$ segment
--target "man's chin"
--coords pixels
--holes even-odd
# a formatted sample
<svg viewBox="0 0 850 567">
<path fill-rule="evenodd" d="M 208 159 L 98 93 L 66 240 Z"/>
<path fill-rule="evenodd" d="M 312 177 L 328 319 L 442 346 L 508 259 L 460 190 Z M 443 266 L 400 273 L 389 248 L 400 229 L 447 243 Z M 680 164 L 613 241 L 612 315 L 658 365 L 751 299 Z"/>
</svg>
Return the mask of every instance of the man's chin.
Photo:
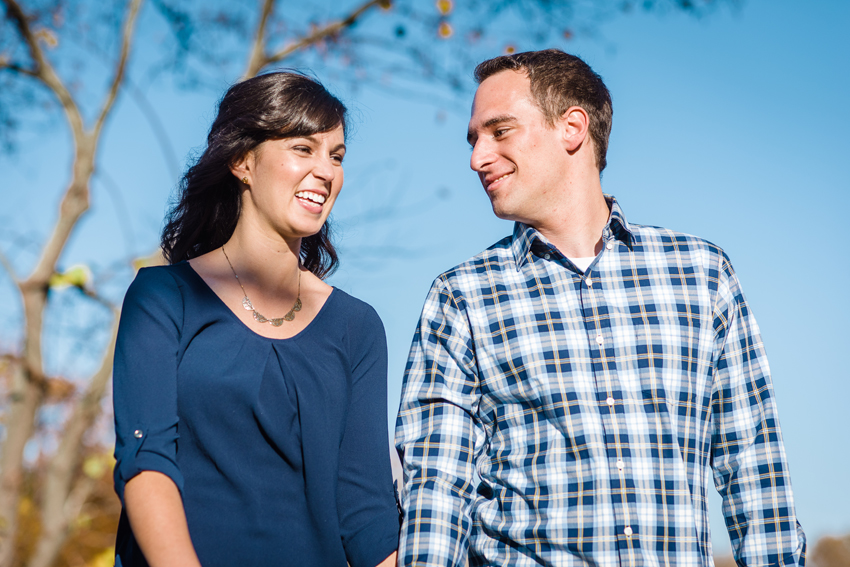
<svg viewBox="0 0 850 567">
<path fill-rule="evenodd" d="M 491 205 L 494 215 L 499 218 L 503 220 L 512 221 L 517 221 L 520 219 L 510 209 L 506 207 L 502 204 L 491 198 Z"/>
</svg>

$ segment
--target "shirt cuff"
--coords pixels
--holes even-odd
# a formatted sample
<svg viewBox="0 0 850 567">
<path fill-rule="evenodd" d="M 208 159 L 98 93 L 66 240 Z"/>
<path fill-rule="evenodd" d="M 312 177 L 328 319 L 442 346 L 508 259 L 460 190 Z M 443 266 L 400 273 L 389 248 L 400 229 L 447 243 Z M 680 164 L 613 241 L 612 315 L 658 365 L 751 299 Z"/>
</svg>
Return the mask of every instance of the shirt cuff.
<svg viewBox="0 0 850 567">
<path fill-rule="evenodd" d="M 380 515 L 344 543 L 347 557 L 351 567 L 374 567 L 384 560 L 398 548 L 399 534 L 399 517 L 397 509 L 393 507 Z"/>
</svg>

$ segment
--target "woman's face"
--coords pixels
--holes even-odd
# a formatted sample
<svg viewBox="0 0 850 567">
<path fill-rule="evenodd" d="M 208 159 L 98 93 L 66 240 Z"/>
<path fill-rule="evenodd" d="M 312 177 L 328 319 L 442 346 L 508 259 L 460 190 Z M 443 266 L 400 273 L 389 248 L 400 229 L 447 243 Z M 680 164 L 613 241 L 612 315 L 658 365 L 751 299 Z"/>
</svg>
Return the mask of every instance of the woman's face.
<svg viewBox="0 0 850 567">
<path fill-rule="evenodd" d="M 333 130 L 304 137 L 287 138 L 263 142 L 231 170 L 240 180 L 247 178 L 248 189 L 243 192 L 240 222 L 247 221 L 264 232 L 270 230 L 288 239 L 305 237 L 318 233 L 328 216 L 343 184 L 343 170 L 342 163 L 345 152 L 344 135 L 342 125 Z"/>
</svg>

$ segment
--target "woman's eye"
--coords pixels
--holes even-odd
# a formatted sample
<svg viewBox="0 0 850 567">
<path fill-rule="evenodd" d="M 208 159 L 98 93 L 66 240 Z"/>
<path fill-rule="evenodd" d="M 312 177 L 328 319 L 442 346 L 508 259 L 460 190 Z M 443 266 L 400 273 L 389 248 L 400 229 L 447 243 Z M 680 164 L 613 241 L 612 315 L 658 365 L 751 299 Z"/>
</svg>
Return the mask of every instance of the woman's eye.
<svg viewBox="0 0 850 567">
<path fill-rule="evenodd" d="M 298 146 L 294 147 L 294 150 L 301 153 L 310 153 L 311 151 L 312 150 L 308 147 L 304 146 Z"/>
<path fill-rule="evenodd" d="M 340 164 L 343 162 L 343 156 L 338 154 L 335 154 L 331 156 L 331 159 Z"/>
</svg>

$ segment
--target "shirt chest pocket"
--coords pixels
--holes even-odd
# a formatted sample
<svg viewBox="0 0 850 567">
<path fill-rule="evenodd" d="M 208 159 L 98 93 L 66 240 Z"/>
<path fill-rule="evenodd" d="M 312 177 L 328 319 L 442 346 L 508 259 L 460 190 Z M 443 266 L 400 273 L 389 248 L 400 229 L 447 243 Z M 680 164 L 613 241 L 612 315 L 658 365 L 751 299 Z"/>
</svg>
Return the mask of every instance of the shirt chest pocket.
<svg viewBox="0 0 850 567">
<path fill-rule="evenodd" d="M 482 394 L 493 405 L 506 406 L 504 410 L 507 414 L 515 413 L 520 420 L 529 411 L 546 409 L 566 394 L 563 390 L 574 383 L 569 378 L 582 364 L 586 332 L 580 319 L 557 318 L 544 314 L 533 320 L 496 327 L 488 337 L 487 361 L 488 371 L 483 373 L 487 378 L 482 385 Z"/>
<path fill-rule="evenodd" d="M 710 361 L 705 360 L 706 354 L 712 351 L 704 345 L 708 323 L 697 316 L 680 315 L 676 313 L 657 313 L 652 315 L 632 319 L 635 344 L 633 359 L 638 370 L 644 372 L 654 370 L 660 372 L 669 372 L 677 375 L 698 373 Z"/>
</svg>

